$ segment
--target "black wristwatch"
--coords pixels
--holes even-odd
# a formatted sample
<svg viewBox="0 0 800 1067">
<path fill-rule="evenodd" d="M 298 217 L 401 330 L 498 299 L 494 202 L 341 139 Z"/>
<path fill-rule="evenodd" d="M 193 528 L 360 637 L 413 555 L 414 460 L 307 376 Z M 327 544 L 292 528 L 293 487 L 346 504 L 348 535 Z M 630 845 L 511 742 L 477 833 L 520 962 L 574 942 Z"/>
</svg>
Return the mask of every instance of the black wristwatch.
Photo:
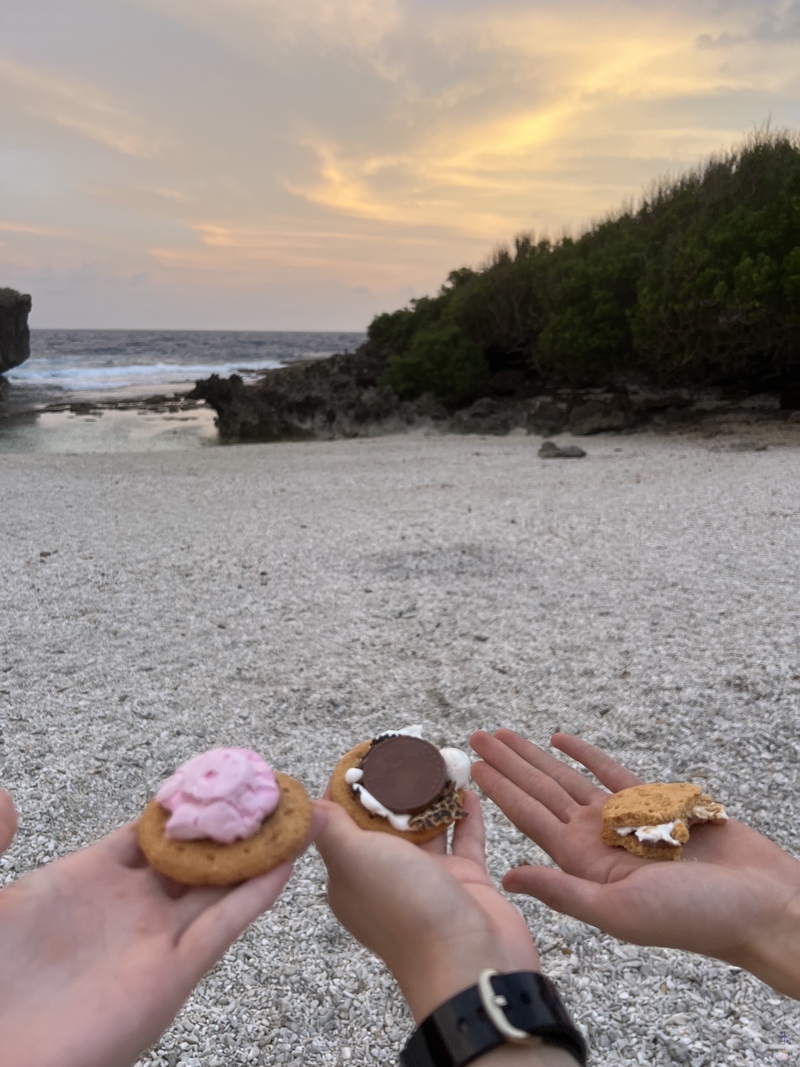
<svg viewBox="0 0 800 1067">
<path fill-rule="evenodd" d="M 399 1056 L 402 1067 L 464 1067 L 475 1059 L 506 1043 L 520 1044 L 528 1047 L 543 1046 L 559 1047 L 570 1053 L 581 1067 L 586 1067 L 587 1053 L 585 1042 L 571 1020 L 552 982 L 543 975 L 533 972 L 498 973 L 491 970 L 483 970 L 477 985 L 459 993 L 428 1016 L 414 1033 Z"/>
</svg>

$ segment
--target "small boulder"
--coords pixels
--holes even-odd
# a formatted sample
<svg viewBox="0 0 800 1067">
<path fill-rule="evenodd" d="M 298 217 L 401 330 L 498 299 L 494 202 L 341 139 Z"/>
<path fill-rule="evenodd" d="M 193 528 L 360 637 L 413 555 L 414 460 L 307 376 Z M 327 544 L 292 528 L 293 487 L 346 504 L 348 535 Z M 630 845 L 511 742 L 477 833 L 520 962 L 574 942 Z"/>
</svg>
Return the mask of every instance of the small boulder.
<svg viewBox="0 0 800 1067">
<path fill-rule="evenodd" d="M 568 446 L 560 447 L 551 441 L 545 441 L 538 452 L 538 456 L 543 459 L 556 458 L 581 458 L 585 457 L 587 453 L 581 448 L 577 446 Z"/>
</svg>

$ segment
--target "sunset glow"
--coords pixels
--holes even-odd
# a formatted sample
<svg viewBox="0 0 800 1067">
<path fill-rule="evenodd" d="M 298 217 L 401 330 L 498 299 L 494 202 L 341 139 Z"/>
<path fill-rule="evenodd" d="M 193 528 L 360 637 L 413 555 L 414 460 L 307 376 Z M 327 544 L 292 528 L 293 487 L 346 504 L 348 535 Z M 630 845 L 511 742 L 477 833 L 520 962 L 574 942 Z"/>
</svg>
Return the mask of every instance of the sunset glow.
<svg viewBox="0 0 800 1067">
<path fill-rule="evenodd" d="M 639 196 L 656 177 L 684 169 L 770 119 L 775 126 L 800 126 L 800 4 L 767 0 L 718 3 L 567 2 L 368 0 L 77 0 L 69 5 L 33 0 L 6 14 L 0 50 L 0 182 L 0 282 L 34 294 L 33 325 L 296 329 L 362 329 L 374 314 L 436 289 L 451 268 L 480 262 L 521 229 L 556 236 Z"/>
</svg>

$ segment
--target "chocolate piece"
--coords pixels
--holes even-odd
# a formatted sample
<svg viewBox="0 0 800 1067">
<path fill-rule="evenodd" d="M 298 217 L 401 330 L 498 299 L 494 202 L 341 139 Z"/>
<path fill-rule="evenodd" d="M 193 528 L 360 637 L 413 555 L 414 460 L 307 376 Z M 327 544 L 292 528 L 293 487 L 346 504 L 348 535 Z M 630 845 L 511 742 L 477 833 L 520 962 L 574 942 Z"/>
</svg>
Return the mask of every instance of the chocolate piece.
<svg viewBox="0 0 800 1067">
<path fill-rule="evenodd" d="M 396 814 L 415 814 L 429 807 L 445 787 L 447 780 L 446 764 L 438 749 L 430 743 L 421 739 L 404 735 L 388 737 L 372 747 L 362 763 L 363 777 L 360 785 L 385 807 Z"/>
<path fill-rule="evenodd" d="M 419 831 L 442 825 L 447 826 L 453 822 L 467 817 L 467 813 L 452 782 L 448 781 L 442 793 L 431 806 L 410 818 L 409 827 L 410 831 Z"/>
</svg>

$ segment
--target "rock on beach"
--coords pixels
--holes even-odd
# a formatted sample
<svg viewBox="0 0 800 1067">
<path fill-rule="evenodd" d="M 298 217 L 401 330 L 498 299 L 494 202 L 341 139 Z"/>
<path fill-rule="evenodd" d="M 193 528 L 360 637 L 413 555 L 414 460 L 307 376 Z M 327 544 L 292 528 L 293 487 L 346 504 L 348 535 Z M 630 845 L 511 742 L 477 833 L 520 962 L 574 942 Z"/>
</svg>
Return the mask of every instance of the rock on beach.
<svg viewBox="0 0 800 1067">
<path fill-rule="evenodd" d="M 0 288 L 0 374 L 17 366 L 29 358 L 30 352 L 30 335 L 28 325 L 28 317 L 32 304 L 31 297 L 9 288 Z"/>
</svg>

